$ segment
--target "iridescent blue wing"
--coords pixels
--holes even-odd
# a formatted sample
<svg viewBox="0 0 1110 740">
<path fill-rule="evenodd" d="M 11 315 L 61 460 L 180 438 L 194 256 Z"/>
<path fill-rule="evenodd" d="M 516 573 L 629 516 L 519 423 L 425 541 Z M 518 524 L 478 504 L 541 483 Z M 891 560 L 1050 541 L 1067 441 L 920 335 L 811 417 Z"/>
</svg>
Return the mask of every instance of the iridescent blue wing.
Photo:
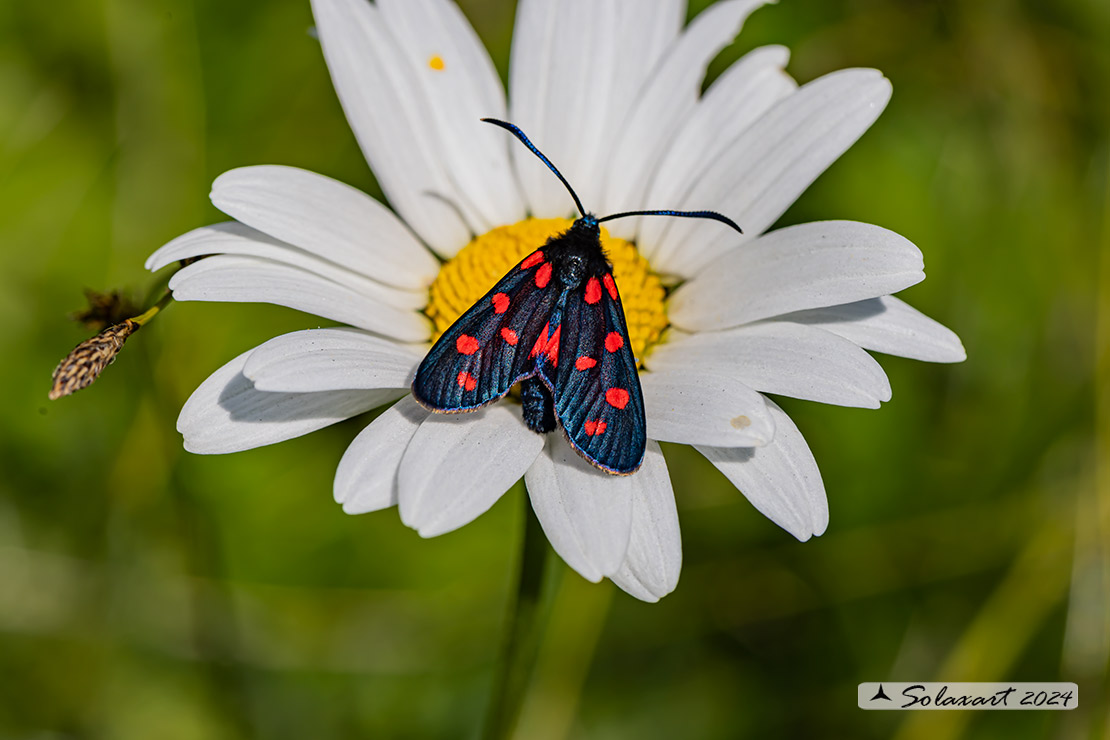
<svg viewBox="0 0 1110 740">
<path fill-rule="evenodd" d="M 413 396 L 429 410 L 448 413 L 474 410 L 502 398 L 514 384 L 536 373 L 534 349 L 559 298 L 560 292 L 558 281 L 552 280 L 552 264 L 545 260 L 542 248 L 532 253 L 513 268 L 481 299 L 470 308 L 441 336 L 420 364 L 412 385 Z"/>
<path fill-rule="evenodd" d="M 642 395 L 623 310 L 615 283 L 609 273 L 588 278 L 583 287 L 569 293 L 561 309 L 560 340 L 555 363 L 551 362 L 549 353 L 540 366 L 540 375 L 552 389 L 556 415 L 571 445 L 594 465 L 611 473 L 626 474 L 634 472 L 642 463 L 646 446 L 646 421 Z"/>
</svg>

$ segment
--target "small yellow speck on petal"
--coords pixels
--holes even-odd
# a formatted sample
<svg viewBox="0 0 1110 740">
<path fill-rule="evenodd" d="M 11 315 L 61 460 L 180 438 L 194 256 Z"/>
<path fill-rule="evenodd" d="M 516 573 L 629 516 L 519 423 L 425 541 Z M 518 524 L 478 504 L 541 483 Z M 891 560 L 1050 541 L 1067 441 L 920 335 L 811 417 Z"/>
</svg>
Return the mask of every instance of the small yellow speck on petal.
<svg viewBox="0 0 1110 740">
<path fill-rule="evenodd" d="M 437 54 L 431 57 L 428 62 L 430 68 L 436 71 L 443 71 L 445 68 L 445 62 L 443 58 Z"/>
</svg>

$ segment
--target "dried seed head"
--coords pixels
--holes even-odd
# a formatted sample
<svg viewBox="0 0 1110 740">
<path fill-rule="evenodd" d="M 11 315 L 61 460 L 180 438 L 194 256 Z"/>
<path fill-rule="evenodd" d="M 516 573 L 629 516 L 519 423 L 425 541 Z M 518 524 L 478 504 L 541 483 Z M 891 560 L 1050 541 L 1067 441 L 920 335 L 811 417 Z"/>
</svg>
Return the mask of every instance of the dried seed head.
<svg viewBox="0 0 1110 740">
<path fill-rule="evenodd" d="M 48 397 L 53 400 L 70 395 L 92 384 L 104 369 L 114 361 L 127 339 L 141 327 L 141 323 L 128 319 L 105 329 L 95 336 L 81 343 L 61 361 L 52 376 L 53 384 Z"/>
</svg>

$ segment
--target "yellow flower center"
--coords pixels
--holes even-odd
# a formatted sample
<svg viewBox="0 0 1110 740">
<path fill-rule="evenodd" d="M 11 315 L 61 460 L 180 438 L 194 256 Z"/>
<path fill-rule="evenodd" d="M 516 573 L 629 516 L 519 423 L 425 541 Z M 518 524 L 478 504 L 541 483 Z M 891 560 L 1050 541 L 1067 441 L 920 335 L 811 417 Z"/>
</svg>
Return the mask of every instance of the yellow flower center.
<svg viewBox="0 0 1110 740">
<path fill-rule="evenodd" d="M 438 339 L 462 314 L 481 298 L 515 265 L 527 255 L 542 246 L 548 238 L 563 232 L 571 226 L 572 220 L 558 218 L 554 219 L 530 219 L 497 228 L 475 238 L 441 268 L 430 289 L 430 301 L 425 311 L 434 324 L 433 341 Z M 605 228 L 601 226 L 601 244 L 613 268 L 613 277 L 620 293 L 634 356 L 642 359 L 647 349 L 656 343 L 668 324 L 664 306 L 665 291 L 658 277 L 650 271 L 649 263 L 630 242 L 610 236 Z"/>
</svg>

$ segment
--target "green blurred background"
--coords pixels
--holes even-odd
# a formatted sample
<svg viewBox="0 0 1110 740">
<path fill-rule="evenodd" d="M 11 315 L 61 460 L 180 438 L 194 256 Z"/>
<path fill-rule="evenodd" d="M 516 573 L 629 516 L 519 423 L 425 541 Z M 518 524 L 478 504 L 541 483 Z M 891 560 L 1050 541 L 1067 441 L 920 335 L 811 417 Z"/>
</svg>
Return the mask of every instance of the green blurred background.
<svg viewBox="0 0 1110 740">
<path fill-rule="evenodd" d="M 557 562 L 552 568 L 551 617 L 519 731 L 526 738 L 1010 738 L 1096 738 L 1107 734 L 1106 678 L 1110 639 L 1110 404 L 1106 349 L 1110 344 L 1110 194 L 1110 4 L 1104 0 L 786 0 L 756 13 L 710 74 L 757 45 L 784 42 L 794 50 L 789 70 L 801 82 L 845 66 L 878 66 L 894 81 L 895 97 L 875 127 L 802 197 L 782 223 L 846 217 L 890 227 L 922 247 L 929 279 L 902 295 L 961 334 L 970 358 L 964 365 L 940 366 L 883 357 L 895 397 L 879 412 L 785 403 L 812 445 L 828 489 L 832 522 L 825 536 L 801 545 L 757 513 L 704 459 L 684 447 L 667 449 L 683 527 L 685 563 L 679 589 L 656 606 L 640 603 L 606 583 L 592 586 Z M 401 525 L 394 510 L 348 518 L 330 498 L 334 466 L 366 417 L 266 449 L 219 458 L 185 455 L 173 425 L 193 387 L 229 358 L 277 333 L 319 324 L 314 318 L 267 305 L 177 304 L 137 337 L 94 389 L 52 404 L 45 399 L 54 364 L 88 332 L 66 317 L 82 305 L 81 288 L 150 287 L 141 263 L 153 249 L 189 229 L 223 219 L 206 201 L 210 180 L 233 166 L 276 162 L 315 170 L 381 195 L 343 118 L 315 40 L 308 0 L 64 0 L 0 3 L 0 575 L 0 738 L 455 738 L 473 736 L 481 721 L 514 577 L 523 501 L 519 487 L 471 526 L 427 542 Z M 862 712 L 854 706 L 857 682 L 879 680 L 1076 680 L 1082 704 L 1073 712 Z M 461 0 L 503 76 L 507 66 L 514 2 Z"/>
</svg>

